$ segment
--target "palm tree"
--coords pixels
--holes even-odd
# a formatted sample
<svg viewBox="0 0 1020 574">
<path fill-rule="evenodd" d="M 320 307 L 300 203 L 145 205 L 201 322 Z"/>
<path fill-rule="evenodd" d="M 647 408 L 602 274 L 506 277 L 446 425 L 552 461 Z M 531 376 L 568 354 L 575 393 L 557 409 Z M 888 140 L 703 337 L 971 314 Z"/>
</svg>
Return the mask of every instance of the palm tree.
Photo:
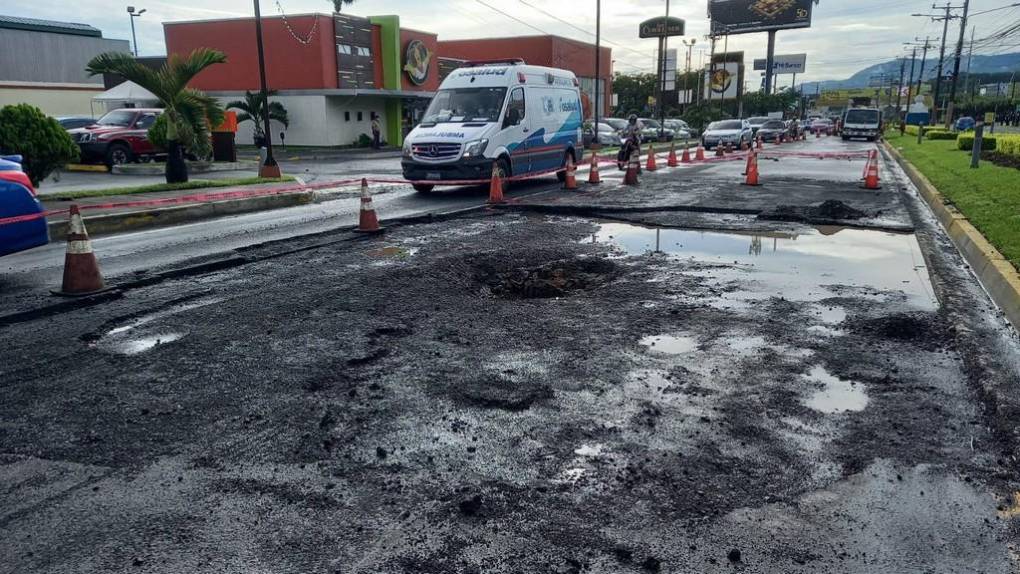
<svg viewBox="0 0 1020 574">
<path fill-rule="evenodd" d="M 226 109 L 236 109 L 241 111 L 237 117 L 238 123 L 251 120 L 253 124 L 253 139 L 256 147 L 263 147 L 265 138 L 264 125 L 264 114 L 263 99 L 260 93 L 246 91 L 244 100 L 233 101 L 226 105 Z M 285 127 L 289 127 L 288 111 L 280 102 L 269 102 L 269 118 L 278 122 Z M 276 90 L 269 90 L 266 97 L 276 94 Z"/>
<path fill-rule="evenodd" d="M 332 0 L 334 8 L 334 12 L 342 12 L 342 7 L 345 5 L 349 5 L 353 4 L 355 0 Z"/>
<path fill-rule="evenodd" d="M 153 93 L 160 101 L 167 119 L 166 135 L 168 156 L 165 170 L 167 183 L 188 182 L 187 166 L 184 160 L 184 150 L 187 145 L 207 140 L 211 137 L 210 126 L 222 123 L 224 115 L 223 109 L 214 98 L 186 86 L 194 77 L 212 65 L 226 62 L 226 55 L 216 50 L 201 48 L 184 57 L 173 53 L 159 70 L 153 70 L 139 63 L 130 54 L 110 52 L 95 56 L 85 68 L 90 75 L 115 74 L 135 83 Z"/>
</svg>

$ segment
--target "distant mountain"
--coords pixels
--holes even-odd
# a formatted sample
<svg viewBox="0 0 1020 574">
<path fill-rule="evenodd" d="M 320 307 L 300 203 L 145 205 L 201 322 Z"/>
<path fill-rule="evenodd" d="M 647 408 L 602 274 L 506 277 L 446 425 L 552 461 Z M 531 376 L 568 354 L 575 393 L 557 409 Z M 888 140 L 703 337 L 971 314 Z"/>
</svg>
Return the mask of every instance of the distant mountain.
<svg viewBox="0 0 1020 574">
<path fill-rule="evenodd" d="M 841 89 L 868 88 L 873 77 L 885 74 L 895 78 L 894 83 L 899 81 L 900 67 L 900 60 L 892 60 L 863 69 L 846 80 L 830 80 L 818 82 L 804 82 L 803 87 L 803 92 L 808 94 L 816 91 L 816 86 L 820 86 L 820 91 Z M 1020 72 L 1020 53 L 1012 53 L 992 56 L 974 55 L 971 64 L 971 72 L 975 74 L 983 74 Z M 934 78 L 937 72 L 938 56 L 936 51 L 933 59 L 931 51 L 925 66 L 925 75 L 927 79 Z M 947 57 L 947 68 L 943 73 L 948 76 L 952 70 L 952 59 Z M 961 73 L 967 69 L 967 58 L 965 54 L 961 67 Z M 907 65 L 907 75 L 910 70 L 910 63 L 908 58 Z M 917 62 L 918 67 L 920 63 L 920 57 Z"/>
</svg>

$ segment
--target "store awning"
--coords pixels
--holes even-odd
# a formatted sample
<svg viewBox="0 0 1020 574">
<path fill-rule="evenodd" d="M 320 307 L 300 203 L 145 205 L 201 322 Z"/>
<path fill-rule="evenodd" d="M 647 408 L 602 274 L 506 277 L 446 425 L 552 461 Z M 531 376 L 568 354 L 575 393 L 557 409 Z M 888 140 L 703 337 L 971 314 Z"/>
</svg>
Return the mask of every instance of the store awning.
<svg viewBox="0 0 1020 574">
<path fill-rule="evenodd" d="M 315 89 L 279 90 L 273 95 L 278 96 L 331 96 L 354 97 L 358 96 L 387 98 L 430 99 L 434 97 L 436 92 L 428 91 L 371 89 L 363 89 L 345 88 L 343 89 Z M 243 91 L 217 91 L 208 92 L 211 96 L 220 97 L 235 97 L 244 95 Z"/>
</svg>

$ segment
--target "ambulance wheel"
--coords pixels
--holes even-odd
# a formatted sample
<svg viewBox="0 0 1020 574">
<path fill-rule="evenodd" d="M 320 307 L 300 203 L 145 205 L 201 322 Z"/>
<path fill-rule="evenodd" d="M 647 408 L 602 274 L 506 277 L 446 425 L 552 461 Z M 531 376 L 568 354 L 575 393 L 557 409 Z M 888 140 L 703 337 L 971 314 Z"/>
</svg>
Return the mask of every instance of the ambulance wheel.
<svg viewBox="0 0 1020 574">
<path fill-rule="evenodd" d="M 424 184 L 412 184 L 413 189 L 417 192 L 421 194 L 428 194 L 434 189 L 434 185 Z"/>
</svg>

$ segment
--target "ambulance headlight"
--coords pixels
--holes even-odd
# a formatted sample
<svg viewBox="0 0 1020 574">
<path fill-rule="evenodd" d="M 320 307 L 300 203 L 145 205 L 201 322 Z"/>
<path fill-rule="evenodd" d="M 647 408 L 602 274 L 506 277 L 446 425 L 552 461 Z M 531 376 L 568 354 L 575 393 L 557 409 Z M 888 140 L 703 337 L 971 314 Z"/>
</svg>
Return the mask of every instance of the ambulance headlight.
<svg viewBox="0 0 1020 574">
<path fill-rule="evenodd" d="M 402 153 L 403 157 L 408 158 L 412 157 L 412 147 L 410 142 L 405 140 L 404 144 L 403 142 Z"/>
<path fill-rule="evenodd" d="M 474 140 L 466 143 L 464 147 L 463 157 L 467 158 L 474 157 L 479 157 L 483 155 L 488 143 L 488 139 L 481 139 L 479 140 Z"/>
</svg>

